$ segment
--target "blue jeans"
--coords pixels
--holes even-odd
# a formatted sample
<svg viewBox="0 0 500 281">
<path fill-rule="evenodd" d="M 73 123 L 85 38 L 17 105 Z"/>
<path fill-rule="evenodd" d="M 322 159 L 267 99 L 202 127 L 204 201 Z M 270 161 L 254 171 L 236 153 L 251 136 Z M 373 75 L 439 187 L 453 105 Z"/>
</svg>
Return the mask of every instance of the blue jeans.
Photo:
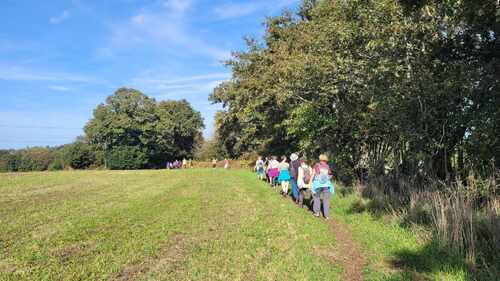
<svg viewBox="0 0 500 281">
<path fill-rule="evenodd" d="M 293 178 L 291 179 L 292 193 L 293 198 L 297 201 L 299 198 L 299 191 L 297 183 L 297 180 Z"/>
</svg>

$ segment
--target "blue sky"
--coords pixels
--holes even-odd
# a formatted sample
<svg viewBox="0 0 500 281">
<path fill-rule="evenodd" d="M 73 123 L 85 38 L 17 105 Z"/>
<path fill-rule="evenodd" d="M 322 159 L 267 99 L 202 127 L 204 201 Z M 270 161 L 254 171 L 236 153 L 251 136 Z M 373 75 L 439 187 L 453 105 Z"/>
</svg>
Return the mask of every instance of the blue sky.
<svg viewBox="0 0 500 281">
<path fill-rule="evenodd" d="M 213 132 L 213 117 L 219 106 L 209 104 L 207 98 L 214 86 L 230 77 L 230 71 L 220 63 L 230 56 L 231 51 L 244 49 L 243 37 L 248 35 L 260 38 L 263 33 L 263 23 L 266 16 L 279 14 L 284 7 L 295 9 L 299 0 L 256 0 L 252 1 L 204 0 L 55 0 L 48 1 L 29 0 L 1 0 L 0 8 L 0 148 L 20 148 L 28 146 L 58 145 L 70 142 L 83 133 L 82 128 L 91 116 L 94 108 L 120 86 L 133 87 L 158 100 L 186 98 L 198 110 L 202 112 L 206 125 L 205 136 Z"/>
</svg>

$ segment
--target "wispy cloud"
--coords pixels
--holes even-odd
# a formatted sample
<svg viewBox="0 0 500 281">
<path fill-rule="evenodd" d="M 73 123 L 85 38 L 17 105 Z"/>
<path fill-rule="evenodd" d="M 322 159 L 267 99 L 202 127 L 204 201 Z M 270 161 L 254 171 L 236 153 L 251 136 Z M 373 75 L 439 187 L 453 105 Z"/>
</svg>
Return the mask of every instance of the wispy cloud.
<svg viewBox="0 0 500 281">
<path fill-rule="evenodd" d="M 251 14 L 259 10 L 263 6 L 258 3 L 254 2 L 250 3 L 230 3 L 214 8 L 214 12 L 217 17 L 221 19 L 226 19 L 244 16 Z"/>
<path fill-rule="evenodd" d="M 241 17 L 253 14 L 259 11 L 273 12 L 277 10 L 281 9 L 286 6 L 299 2 L 299 0 L 280 0 L 274 1 L 260 0 L 256 0 L 249 3 L 226 3 L 219 6 L 215 7 L 213 11 L 216 17 L 220 19 L 228 19 Z"/>
<path fill-rule="evenodd" d="M 187 11 L 192 5 L 192 1 L 190 0 L 168 0 L 164 2 L 164 6 L 172 11 L 176 13 L 183 13 Z"/>
<path fill-rule="evenodd" d="M 68 87 L 56 85 L 52 85 L 48 87 L 50 90 L 62 92 L 66 92 L 70 90 L 70 88 Z"/>
<path fill-rule="evenodd" d="M 230 79 L 231 75 L 230 73 L 220 72 L 222 73 L 211 73 L 181 78 L 165 78 L 161 76 L 157 77 L 140 77 L 134 78 L 131 82 L 132 86 L 142 89 L 158 98 L 176 98 L 188 95 L 208 95 L 218 85 L 224 81 Z"/>
<path fill-rule="evenodd" d="M 163 49 L 172 54 L 176 54 L 181 55 L 186 52 L 211 58 L 219 61 L 224 60 L 230 57 L 229 51 L 212 44 L 198 36 L 196 30 L 190 29 L 189 12 L 194 2 L 187 0 L 170 0 L 164 2 L 159 6 L 151 6 L 145 7 L 125 22 L 116 23 L 112 26 L 110 40 L 109 44 L 97 50 L 98 55 L 105 56 L 111 56 L 114 50 L 130 49 L 138 46 Z"/>
<path fill-rule="evenodd" d="M 60 15 L 56 16 L 50 18 L 49 21 L 52 24 L 57 24 L 61 23 L 66 20 L 69 19 L 71 14 L 70 13 L 68 10 L 64 10 Z"/>
<path fill-rule="evenodd" d="M 11 81 L 40 81 L 63 82 L 85 83 L 90 84 L 105 84 L 109 82 L 98 78 L 77 74 L 61 72 L 56 72 L 40 70 L 35 70 L 15 65 L 4 65 L 0 64 L 0 80 Z"/>
</svg>

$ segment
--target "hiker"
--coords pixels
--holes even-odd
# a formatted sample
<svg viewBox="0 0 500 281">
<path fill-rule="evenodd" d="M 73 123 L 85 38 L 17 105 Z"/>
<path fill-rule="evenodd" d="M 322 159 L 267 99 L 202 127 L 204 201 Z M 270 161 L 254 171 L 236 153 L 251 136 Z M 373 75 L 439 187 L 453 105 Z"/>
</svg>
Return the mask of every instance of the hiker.
<svg viewBox="0 0 500 281">
<path fill-rule="evenodd" d="M 225 170 L 229 169 L 229 160 L 228 159 L 224 159 L 224 168 Z"/>
<path fill-rule="evenodd" d="M 298 169 L 298 173 L 297 182 L 299 193 L 298 204 L 300 208 L 303 208 L 304 200 L 306 193 L 310 192 L 310 187 L 311 189 L 310 183 L 309 185 L 313 173 L 312 168 L 308 165 L 307 160 L 307 158 L 303 157 L 300 160 L 300 166 Z"/>
<path fill-rule="evenodd" d="M 214 158 L 212 160 L 212 167 L 214 170 L 217 166 L 217 160 L 218 159 Z"/>
<path fill-rule="evenodd" d="M 298 171 L 300 164 L 299 158 L 297 154 L 293 153 L 292 153 L 290 157 L 291 162 L 290 163 L 290 175 L 291 179 L 290 180 L 293 198 L 296 204 L 298 204 L 299 196 L 299 191 L 297 183 L 298 175 Z"/>
<path fill-rule="evenodd" d="M 269 182 L 272 188 L 275 189 L 276 185 L 276 179 L 279 175 L 279 163 L 276 156 L 272 156 L 268 166 L 268 172 Z"/>
<path fill-rule="evenodd" d="M 270 157 L 265 157 L 264 166 L 264 170 L 266 181 L 266 182 L 270 183 L 269 177 L 268 174 L 269 167 Z"/>
<path fill-rule="evenodd" d="M 282 194 L 285 198 L 288 194 L 290 181 L 290 175 L 289 170 L 290 166 L 287 162 L 287 158 L 286 156 L 282 156 L 282 160 L 280 164 L 279 165 L 279 172 L 278 181 L 281 185 L 282 189 Z"/>
<path fill-rule="evenodd" d="M 262 156 L 259 156 L 257 162 L 256 160 L 255 169 L 254 167 L 257 177 L 261 180 L 265 179 L 264 178 L 264 161 L 262 160 Z"/>
<path fill-rule="evenodd" d="M 334 191 L 334 187 L 331 181 L 332 173 L 330 168 L 328 164 L 328 157 L 322 153 L 319 158 L 320 162 L 315 164 L 313 170 L 312 176 L 309 184 L 312 184 L 311 190 L 313 197 L 313 208 L 314 216 L 318 217 L 320 216 L 321 202 L 321 194 L 323 194 L 323 214 L 325 219 L 328 220 L 329 216 L 330 206 L 330 196 Z"/>
</svg>

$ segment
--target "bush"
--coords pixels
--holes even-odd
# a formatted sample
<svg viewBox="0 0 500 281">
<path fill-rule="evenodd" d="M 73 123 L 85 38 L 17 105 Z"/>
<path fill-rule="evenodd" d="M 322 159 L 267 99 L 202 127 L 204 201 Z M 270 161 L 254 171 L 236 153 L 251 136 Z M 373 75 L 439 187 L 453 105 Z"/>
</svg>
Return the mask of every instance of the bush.
<svg viewBox="0 0 500 281">
<path fill-rule="evenodd" d="M 64 160 L 60 157 L 56 157 L 53 162 L 49 165 L 48 170 L 51 171 L 58 171 L 63 170 L 65 165 L 64 164 Z"/>
<path fill-rule="evenodd" d="M 147 153 L 143 152 L 139 148 L 130 146 L 121 146 L 119 147 L 114 147 L 111 151 L 107 153 L 106 157 L 107 167 L 112 170 L 128 170 L 141 169 L 145 167 L 148 161 Z"/>
<path fill-rule="evenodd" d="M 90 145 L 85 143 L 77 142 L 67 146 L 65 149 L 65 157 L 68 164 L 74 169 L 86 169 L 90 167 L 90 166 L 94 164 L 96 158 L 95 153 Z"/>
<path fill-rule="evenodd" d="M 30 148 L 28 149 L 18 150 L 4 156 L 4 161 L 7 171 L 15 172 L 42 171 L 47 170 L 49 166 L 53 161 L 55 157 L 54 155 L 54 151 L 48 148 Z"/>
</svg>

